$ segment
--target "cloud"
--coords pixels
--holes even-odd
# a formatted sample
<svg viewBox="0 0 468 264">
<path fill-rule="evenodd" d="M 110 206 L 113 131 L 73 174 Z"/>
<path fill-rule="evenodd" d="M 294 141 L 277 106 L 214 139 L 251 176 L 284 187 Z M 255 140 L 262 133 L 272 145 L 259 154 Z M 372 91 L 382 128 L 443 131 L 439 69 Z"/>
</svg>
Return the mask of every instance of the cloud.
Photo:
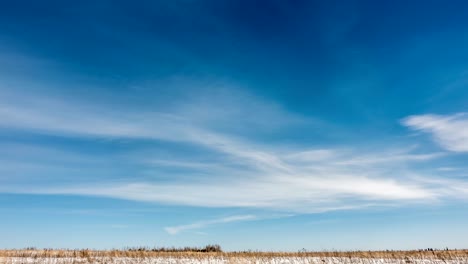
<svg viewBox="0 0 468 264">
<path fill-rule="evenodd" d="M 386 205 L 396 203 L 432 202 L 447 196 L 447 186 L 440 186 L 420 180 L 412 169 L 413 164 L 435 160 L 441 157 L 446 153 L 418 153 L 411 149 L 367 151 L 345 147 L 333 148 L 288 147 L 271 144 L 265 146 L 250 137 L 216 128 L 204 114 L 183 111 L 184 107 L 172 107 L 163 111 L 153 111 L 121 105 L 118 109 L 90 102 L 67 102 L 57 97 L 17 96 L 12 100 L 0 99 L 0 126 L 11 131 L 20 130 L 32 133 L 44 133 L 56 136 L 88 138 L 117 138 L 175 143 L 191 148 L 200 148 L 202 155 L 213 154 L 217 159 L 196 160 L 177 155 L 173 158 L 143 155 L 137 159 L 149 167 L 170 167 L 183 168 L 186 175 L 170 174 L 167 180 L 161 181 L 154 178 L 138 179 L 130 174 L 114 182 L 111 178 L 90 180 L 96 172 L 86 166 L 80 168 L 87 176 L 81 182 L 79 177 L 71 183 L 64 180 L 35 186 L 15 185 L 14 181 L 0 187 L 0 192 L 79 195 L 103 197 L 169 204 L 205 207 L 256 208 L 280 211 L 308 213 Z M 272 122 L 277 126 L 282 124 L 284 117 L 294 115 L 250 96 L 264 112 L 259 116 L 247 109 L 243 109 L 243 100 L 219 97 L 216 105 L 223 105 L 222 100 L 226 100 L 232 105 L 237 105 L 235 117 L 249 116 L 250 121 L 268 116 L 273 117 L 280 111 L 279 119 Z M 209 111 L 207 102 L 202 102 L 203 113 Z M 234 121 L 239 126 L 246 126 L 241 118 Z M 188 109 L 195 109 L 194 102 L 190 102 Z M 214 124 L 223 122 L 217 115 Z M 210 111 L 224 111 L 217 106 Z M 264 121 L 261 126 L 272 127 Z M 165 154 L 173 149 L 164 149 Z M 286 128 L 291 124 L 285 121 Z"/>
<path fill-rule="evenodd" d="M 348 159 L 339 161 L 338 160 L 337 164 L 346 165 L 359 165 L 372 164 L 393 163 L 414 161 L 420 161 L 420 162 L 432 160 L 442 157 L 446 155 L 445 153 L 435 153 L 423 154 L 401 153 L 395 153 L 389 152 L 391 153 L 381 153 L 378 155 L 363 155 Z"/>
<path fill-rule="evenodd" d="M 0 97 L 0 127 L 11 130 L 19 130 L 51 135 L 72 137 L 101 138 L 144 139 L 195 144 L 250 162 L 251 165 L 284 170 L 286 169 L 280 160 L 268 153 L 256 150 L 236 137 L 215 131 L 212 124 L 207 120 L 205 113 L 216 112 L 218 116 L 225 114 L 229 124 L 234 117 L 236 126 L 241 127 L 247 126 L 244 122 L 247 118 L 249 123 L 256 119 L 261 120 L 262 126 L 271 127 L 269 120 L 277 126 L 279 122 L 287 125 L 291 124 L 289 120 L 298 119 L 283 111 L 278 107 L 265 102 L 254 99 L 247 95 L 241 95 L 237 92 L 236 100 L 229 97 L 217 97 L 216 104 L 209 104 L 211 109 L 204 105 L 197 107 L 204 110 L 194 111 L 193 103 L 181 103 L 181 107 L 171 106 L 172 112 L 132 110 L 130 106 L 121 105 L 117 106 L 76 101 L 71 102 L 59 97 L 49 97 L 45 98 L 41 95 L 27 96 L 5 93 L 6 96 Z M 232 105 L 236 104 L 238 109 L 234 115 L 230 113 L 233 106 L 226 108 L 217 108 L 223 105 Z M 219 126 L 222 122 L 216 117 L 213 122 Z M 246 102 L 253 107 L 245 107 Z"/>
<path fill-rule="evenodd" d="M 422 131 L 430 134 L 435 142 L 447 150 L 455 152 L 468 152 L 468 114 L 464 113 L 457 113 L 459 114 L 447 115 L 438 115 L 430 114 L 409 116 L 402 121 L 403 124 L 412 129 Z"/>
<path fill-rule="evenodd" d="M 232 216 L 221 218 L 203 221 L 196 222 L 191 224 L 183 225 L 168 227 L 164 228 L 166 232 L 167 232 L 172 235 L 174 235 L 184 231 L 203 228 L 212 225 L 228 223 L 234 222 L 247 221 L 257 220 L 258 218 L 256 216 L 252 215 L 235 215 L 237 216 Z"/>
<path fill-rule="evenodd" d="M 437 195 L 433 192 L 415 184 L 402 184 L 390 179 L 380 180 L 351 176 L 338 178 L 333 175 L 327 178 L 315 177 L 288 177 L 280 176 L 268 178 L 233 180 L 225 177 L 223 182 L 181 183 L 136 183 L 75 187 L 48 188 L 36 189 L 36 192 L 46 194 L 68 194 L 96 196 L 142 201 L 155 202 L 193 206 L 212 207 L 227 207 L 262 208 L 285 211 L 304 212 L 313 212 L 331 210 L 341 206 L 360 205 L 366 206 L 371 201 L 375 203 L 389 201 L 404 201 L 433 199 Z"/>
<path fill-rule="evenodd" d="M 23 130 L 45 134 L 65 136 L 97 137 L 116 138 L 148 138 L 169 140 L 173 140 L 181 137 L 184 130 L 183 124 L 176 117 L 162 113 L 147 113 L 145 118 L 139 114 L 128 114 L 123 111 L 112 111 L 107 108 L 91 106 L 84 104 L 80 104 L 68 103 L 64 100 L 56 99 L 45 99 L 39 96 L 34 99 L 16 101 L 14 104 L 5 100 L 0 102 L 0 126 L 6 129 L 12 129 Z M 145 123 L 149 120 L 152 120 L 151 124 Z M 157 129 L 160 126 L 166 129 Z"/>
<path fill-rule="evenodd" d="M 201 164 L 196 163 L 196 169 L 204 171 L 205 177 L 189 177 L 180 182 L 179 177 L 166 181 L 139 181 L 129 178 L 123 182 L 83 182 L 72 185 L 38 186 L 31 188 L 13 188 L 3 187 L 11 191 L 43 194 L 66 195 L 79 195 L 116 198 L 129 200 L 201 207 L 230 208 L 253 208 L 296 213 L 313 213 L 334 210 L 344 210 L 375 206 L 383 206 L 393 203 L 432 202 L 442 197 L 443 189 L 448 187 L 413 179 L 415 174 L 394 167 L 394 163 L 386 164 L 382 161 L 376 164 L 367 162 L 356 163 L 352 166 L 341 161 L 353 158 L 360 160 L 357 152 L 349 151 L 346 155 L 336 150 L 330 150 L 326 153 L 335 153 L 321 159 L 312 159 L 316 162 L 294 162 L 289 159 L 296 154 L 268 154 L 283 162 L 284 170 L 279 170 L 274 163 L 270 168 L 265 168 L 267 163 L 242 170 L 235 167 L 227 167 L 223 169 L 223 162 L 215 170 L 207 164 L 206 168 Z M 410 154 L 402 154 L 398 163 L 405 163 L 404 158 L 408 158 L 408 162 L 414 162 Z M 169 165 L 186 167 L 194 165 L 175 161 Z"/>
<path fill-rule="evenodd" d="M 109 228 L 118 229 L 125 229 L 130 227 L 128 225 L 120 224 L 113 224 L 109 226 L 111 227 Z"/>
</svg>

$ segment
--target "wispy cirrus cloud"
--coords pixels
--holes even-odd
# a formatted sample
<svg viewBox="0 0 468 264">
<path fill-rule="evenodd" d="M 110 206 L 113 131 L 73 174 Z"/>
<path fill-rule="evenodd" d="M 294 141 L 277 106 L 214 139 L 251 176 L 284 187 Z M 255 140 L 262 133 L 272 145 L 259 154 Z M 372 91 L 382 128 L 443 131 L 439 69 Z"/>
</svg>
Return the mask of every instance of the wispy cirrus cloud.
<svg viewBox="0 0 468 264">
<path fill-rule="evenodd" d="M 445 115 L 439 115 L 431 114 L 410 116 L 404 119 L 402 123 L 412 129 L 422 131 L 430 134 L 436 143 L 447 150 L 455 152 L 468 152 L 468 113 L 457 113 L 459 114 Z"/>
<path fill-rule="evenodd" d="M 183 111 L 184 107 L 172 107 L 165 111 L 151 111 L 122 106 L 117 110 L 102 104 L 66 102 L 59 97 L 45 98 L 41 96 L 18 96 L 13 100 L 0 100 L 0 125 L 3 129 L 24 131 L 66 137 L 139 139 L 168 142 L 197 147 L 220 156 L 217 160 L 196 161 L 178 156 L 173 159 L 143 156 L 141 161 L 150 167 L 173 167 L 197 170 L 198 174 L 184 175 L 183 180 L 176 174 L 166 181 L 136 179 L 130 175 L 116 182 L 109 179 L 77 182 L 72 185 L 60 181 L 38 186 L 19 186 L 11 182 L 0 187 L 2 192 L 79 195 L 103 197 L 170 204 L 207 207 L 229 207 L 254 208 L 305 213 L 385 205 L 395 203 L 431 202 L 448 196 L 449 185 L 440 186 L 414 177 L 419 172 L 411 170 L 412 164 L 436 160 L 446 153 L 417 153 L 413 149 L 366 151 L 346 147 L 336 148 L 285 147 L 272 144 L 267 147 L 232 130 L 225 131 L 227 126 L 217 129 L 215 123 L 226 122 L 217 115 L 207 118 L 205 114 Z M 235 119 L 237 126 L 244 126 L 257 119 L 263 120 L 265 116 L 278 116 L 273 125 L 290 124 L 287 120 L 292 114 L 270 104 L 248 96 L 239 96 L 242 100 L 223 96 L 217 98 L 217 105 L 222 105 L 224 100 L 236 110 L 234 116 L 249 116 L 250 121 L 244 124 L 242 119 Z M 256 109 L 262 109 L 260 116 L 243 107 L 246 100 L 253 100 Z M 202 112 L 223 111 L 218 108 L 208 109 L 209 104 L 204 102 L 200 108 Z M 187 109 L 196 109 L 194 101 L 183 105 L 192 105 Z M 91 170 L 87 174 L 96 173 Z"/>
<path fill-rule="evenodd" d="M 166 232 L 172 235 L 174 235 L 184 231 L 196 229 L 200 229 L 209 226 L 218 224 L 233 223 L 231 222 L 251 221 L 256 220 L 259 218 L 257 216 L 253 215 L 234 215 L 236 216 L 232 216 L 215 219 L 195 222 L 190 224 L 176 226 L 166 227 L 164 228 Z"/>
</svg>

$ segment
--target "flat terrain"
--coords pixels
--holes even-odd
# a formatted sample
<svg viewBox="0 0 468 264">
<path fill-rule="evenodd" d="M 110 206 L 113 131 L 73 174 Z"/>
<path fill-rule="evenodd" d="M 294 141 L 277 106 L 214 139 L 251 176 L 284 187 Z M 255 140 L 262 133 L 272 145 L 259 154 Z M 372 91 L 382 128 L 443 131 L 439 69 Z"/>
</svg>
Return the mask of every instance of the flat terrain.
<svg viewBox="0 0 468 264">
<path fill-rule="evenodd" d="M 308 252 L 292 253 L 270 252 L 209 252 L 167 252 L 133 251 L 114 250 L 110 251 L 75 250 L 2 250 L 0 254 L 0 264 L 85 264 L 90 263 L 113 264 L 160 264 L 167 263 L 171 264 L 184 263 L 209 264 L 226 263 L 269 263 L 280 264 L 293 263 L 298 264 L 302 263 L 317 264 L 352 264 L 356 263 L 363 264 L 375 264 L 379 263 L 398 264 L 420 263 L 429 264 L 468 264 L 468 250 L 420 251 L 378 251 L 366 252 L 362 251 L 348 252 Z"/>
</svg>

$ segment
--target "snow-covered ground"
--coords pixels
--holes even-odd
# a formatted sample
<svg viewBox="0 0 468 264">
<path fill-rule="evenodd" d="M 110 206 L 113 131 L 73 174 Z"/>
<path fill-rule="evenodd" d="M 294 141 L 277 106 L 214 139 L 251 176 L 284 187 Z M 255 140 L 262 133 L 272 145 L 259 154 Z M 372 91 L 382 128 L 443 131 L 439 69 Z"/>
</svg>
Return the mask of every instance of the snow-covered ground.
<svg viewBox="0 0 468 264">
<path fill-rule="evenodd" d="M 198 257 L 190 258 L 162 257 L 140 258 L 130 258 L 118 257 L 112 258 L 108 257 L 102 258 L 29 258 L 13 257 L 11 258 L 0 258 L 0 264 L 87 264 L 91 263 L 102 264 L 241 264 L 245 263 L 260 264 L 346 264 L 434 264 L 468 264 L 468 258 L 461 258 L 449 260 L 431 259 L 388 259 L 366 258 L 334 258 L 330 257 L 326 258 L 312 257 L 224 257 Z"/>
</svg>

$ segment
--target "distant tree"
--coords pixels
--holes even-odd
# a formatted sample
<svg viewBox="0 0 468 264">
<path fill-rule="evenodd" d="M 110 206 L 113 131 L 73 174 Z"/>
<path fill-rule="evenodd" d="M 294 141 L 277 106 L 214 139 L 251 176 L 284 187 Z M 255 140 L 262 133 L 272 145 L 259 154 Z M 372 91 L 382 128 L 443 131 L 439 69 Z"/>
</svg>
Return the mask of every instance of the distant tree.
<svg viewBox="0 0 468 264">
<path fill-rule="evenodd" d="M 221 246 L 216 244 L 214 245 L 207 245 L 203 250 L 202 248 L 202 252 L 222 252 Z"/>
</svg>

